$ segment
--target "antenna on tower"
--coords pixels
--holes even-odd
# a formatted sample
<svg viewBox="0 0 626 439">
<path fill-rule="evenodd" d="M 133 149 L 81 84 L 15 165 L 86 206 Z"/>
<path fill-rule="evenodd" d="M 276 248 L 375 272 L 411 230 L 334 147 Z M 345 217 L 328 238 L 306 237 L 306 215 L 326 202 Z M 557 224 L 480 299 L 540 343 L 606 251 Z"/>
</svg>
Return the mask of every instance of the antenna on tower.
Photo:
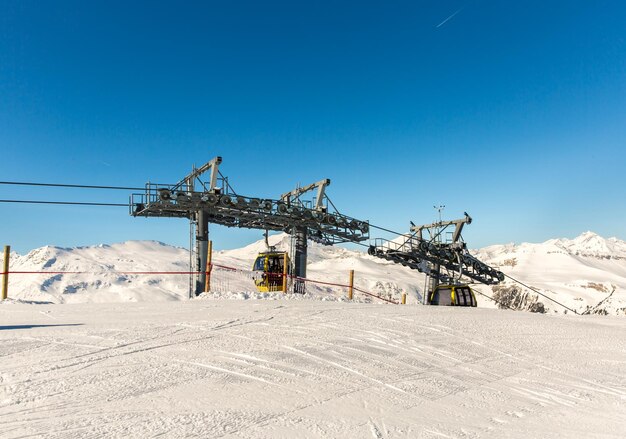
<svg viewBox="0 0 626 439">
<path fill-rule="evenodd" d="M 433 206 L 434 209 L 438 211 L 439 221 L 440 224 L 442 221 L 442 212 L 445 208 L 447 206 L 443 205 L 438 205 L 440 206 Z"/>
<path fill-rule="evenodd" d="M 447 206 L 439 204 L 441 205 L 437 206 L 433 206 L 434 209 L 438 211 L 438 222 L 436 223 L 434 240 L 437 242 L 441 242 L 442 241 L 441 236 L 442 216 L 442 212 L 445 208 Z"/>
</svg>

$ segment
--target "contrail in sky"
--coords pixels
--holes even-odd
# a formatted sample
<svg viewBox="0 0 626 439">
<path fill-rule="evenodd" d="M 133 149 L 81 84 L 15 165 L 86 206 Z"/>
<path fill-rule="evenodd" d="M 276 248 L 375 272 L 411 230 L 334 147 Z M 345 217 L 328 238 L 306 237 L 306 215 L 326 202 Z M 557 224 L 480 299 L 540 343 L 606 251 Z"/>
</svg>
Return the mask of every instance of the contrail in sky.
<svg viewBox="0 0 626 439">
<path fill-rule="evenodd" d="M 463 8 L 461 8 L 459 9 L 435 27 L 437 28 L 441 27 L 443 25 L 451 19 L 460 12 Z"/>
</svg>

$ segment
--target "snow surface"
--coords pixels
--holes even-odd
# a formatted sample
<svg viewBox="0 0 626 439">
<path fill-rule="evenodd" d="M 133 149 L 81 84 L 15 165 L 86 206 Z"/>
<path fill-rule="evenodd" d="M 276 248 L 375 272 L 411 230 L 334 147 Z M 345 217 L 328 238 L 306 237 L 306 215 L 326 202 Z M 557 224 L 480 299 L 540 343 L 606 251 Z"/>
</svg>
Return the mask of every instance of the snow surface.
<svg viewBox="0 0 626 439">
<path fill-rule="evenodd" d="M 63 438 L 104 437 L 315 438 L 623 438 L 626 430 L 626 319 L 608 316 L 543 315 L 502 310 L 304 301 L 240 301 L 207 299 L 175 302 L 37 305 L 6 302 L 0 306 L 0 438 L 32 437 Z"/>
<path fill-rule="evenodd" d="M 187 250 L 151 241 L 130 241 L 124 243 L 77 248 L 42 247 L 22 256 L 13 253 L 10 265 L 11 271 L 47 271 L 47 274 L 25 275 L 15 274 L 10 276 L 10 297 L 24 301 L 64 303 L 158 301 L 185 300 L 189 294 L 189 279 L 187 275 L 135 274 L 119 274 L 128 271 L 188 271 L 189 257 Z M 586 232 L 574 239 L 554 239 L 538 244 L 527 243 L 490 246 L 473 252 L 479 259 L 540 290 L 544 294 L 580 312 L 590 309 L 615 315 L 626 315 L 626 243 L 616 238 L 605 239 L 592 232 Z M 409 303 L 421 303 L 425 280 L 424 275 L 391 262 L 369 256 L 364 252 L 309 243 L 308 268 L 307 277 L 326 282 L 348 284 L 348 270 L 356 270 L 356 287 L 397 300 L 406 292 Z M 213 272 L 212 292 L 215 297 L 238 299 L 303 299 L 289 295 L 257 293 L 250 276 L 217 270 Z M 249 271 L 257 254 L 265 249 L 265 243 L 261 240 L 239 249 L 214 252 L 214 263 Z M 344 300 L 346 288 L 308 284 L 306 298 L 322 300 Z M 289 250 L 290 240 L 286 234 L 270 236 L 270 244 L 281 250 Z M 549 312 L 565 312 L 564 308 L 540 297 Z M 479 295 L 479 307 L 496 307 L 491 301 Z M 489 296 L 493 294 L 490 286 L 476 286 L 477 290 Z M 59 271 L 79 271 L 87 274 L 53 274 Z M 368 301 L 367 297 L 357 293 L 354 300 Z M 508 278 L 504 286 L 515 285 Z"/>
</svg>

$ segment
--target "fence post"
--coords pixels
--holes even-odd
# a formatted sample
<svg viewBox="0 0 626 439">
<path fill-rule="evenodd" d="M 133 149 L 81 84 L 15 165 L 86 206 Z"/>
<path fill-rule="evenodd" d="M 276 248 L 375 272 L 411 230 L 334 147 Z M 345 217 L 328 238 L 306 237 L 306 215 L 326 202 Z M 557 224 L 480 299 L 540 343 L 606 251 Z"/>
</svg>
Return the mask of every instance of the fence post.
<svg viewBox="0 0 626 439">
<path fill-rule="evenodd" d="M 354 279 L 354 270 L 350 270 L 349 277 L 349 282 L 348 299 L 351 300 L 353 299 Z"/>
<path fill-rule="evenodd" d="M 207 252 L 207 262 L 205 270 L 205 288 L 204 292 L 209 292 L 210 290 L 210 284 L 212 265 L 212 241 L 210 240 L 208 241 Z"/>
<path fill-rule="evenodd" d="M 283 280 L 282 287 L 282 292 L 285 293 L 287 292 L 287 285 L 288 279 L 287 275 L 288 269 L 288 258 L 287 253 L 286 251 L 283 255 L 283 271 L 282 276 Z"/>
<path fill-rule="evenodd" d="M 8 285 L 9 269 L 10 247 L 9 245 L 5 245 L 4 248 L 3 272 L 2 293 L 2 300 L 6 300 L 8 296 Z"/>
<path fill-rule="evenodd" d="M 404 306 L 406 303 L 406 293 L 403 293 L 402 296 L 402 300 L 401 302 Z"/>
</svg>

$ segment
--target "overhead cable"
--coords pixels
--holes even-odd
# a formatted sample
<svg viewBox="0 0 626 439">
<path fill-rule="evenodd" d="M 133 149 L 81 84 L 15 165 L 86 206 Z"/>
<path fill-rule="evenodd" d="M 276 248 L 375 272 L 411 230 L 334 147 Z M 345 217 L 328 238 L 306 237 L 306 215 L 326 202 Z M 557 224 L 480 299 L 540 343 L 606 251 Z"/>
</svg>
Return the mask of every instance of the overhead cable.
<svg viewBox="0 0 626 439">
<path fill-rule="evenodd" d="M 574 313 L 578 315 L 579 313 L 575 310 L 561 303 L 554 299 L 553 299 L 542 293 L 535 288 L 525 284 L 522 282 L 504 273 L 505 276 L 515 282 L 529 289 L 539 295 L 553 302 Z"/>
<path fill-rule="evenodd" d="M 117 186 L 90 185 L 67 184 L 47 183 L 26 182 L 22 182 L 0 181 L 0 184 L 7 185 L 39 186 L 42 187 L 55 187 L 78 188 L 98 189 L 115 190 L 139 190 L 143 191 L 146 188 L 125 187 Z"/>
<path fill-rule="evenodd" d="M 65 205 L 72 205 L 95 206 L 103 206 L 124 207 L 128 207 L 128 204 L 114 203 L 106 203 L 84 202 L 56 201 L 29 200 L 10 200 L 0 199 L 0 202 L 5 203 L 11 203 L 34 204 L 42 204 Z"/>
</svg>

